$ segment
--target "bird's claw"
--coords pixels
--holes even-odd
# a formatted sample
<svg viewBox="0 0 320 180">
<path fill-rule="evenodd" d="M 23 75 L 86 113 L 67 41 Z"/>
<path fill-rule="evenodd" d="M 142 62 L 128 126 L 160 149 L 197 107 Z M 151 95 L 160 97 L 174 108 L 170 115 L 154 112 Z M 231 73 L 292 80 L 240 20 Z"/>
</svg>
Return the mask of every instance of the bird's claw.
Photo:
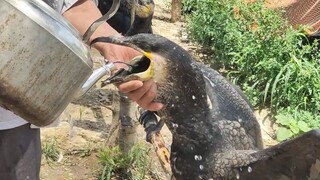
<svg viewBox="0 0 320 180">
<path fill-rule="evenodd" d="M 152 135 L 152 134 L 160 132 L 160 131 L 164 124 L 164 122 L 165 121 L 161 120 L 158 121 L 157 117 L 155 114 L 155 112 L 149 111 L 146 111 L 142 112 L 140 117 L 139 120 L 140 124 L 145 128 L 146 136 L 146 141 L 151 143 Z"/>
</svg>

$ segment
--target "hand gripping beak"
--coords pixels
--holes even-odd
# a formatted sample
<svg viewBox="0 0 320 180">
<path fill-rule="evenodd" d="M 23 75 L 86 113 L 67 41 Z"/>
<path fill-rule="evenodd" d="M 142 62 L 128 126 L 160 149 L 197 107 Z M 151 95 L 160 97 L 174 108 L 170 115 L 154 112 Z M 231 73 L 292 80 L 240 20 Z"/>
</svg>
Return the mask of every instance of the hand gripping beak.
<svg viewBox="0 0 320 180">
<path fill-rule="evenodd" d="M 110 84 L 118 84 L 132 80 L 139 80 L 144 81 L 148 80 L 152 78 L 154 74 L 154 64 L 151 59 L 151 54 L 146 52 L 144 56 L 138 56 L 134 58 L 127 64 L 125 64 L 129 67 L 126 69 L 122 68 L 120 69 L 113 75 L 104 81 L 101 85 L 102 87 L 107 85 Z M 113 62 L 116 63 L 123 63 L 121 62 Z"/>
</svg>

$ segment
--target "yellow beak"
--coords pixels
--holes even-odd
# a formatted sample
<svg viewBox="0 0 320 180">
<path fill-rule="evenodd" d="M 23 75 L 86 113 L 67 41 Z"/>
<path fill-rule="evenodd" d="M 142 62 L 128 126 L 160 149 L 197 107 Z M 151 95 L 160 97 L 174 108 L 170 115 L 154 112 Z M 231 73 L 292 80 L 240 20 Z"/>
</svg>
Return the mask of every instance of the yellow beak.
<svg viewBox="0 0 320 180">
<path fill-rule="evenodd" d="M 143 55 L 149 59 L 150 60 L 150 64 L 148 68 L 144 71 L 139 73 L 132 74 L 132 76 L 138 77 L 139 80 L 144 81 L 148 80 L 152 78 L 153 78 L 154 74 L 154 63 L 153 61 L 151 52 L 147 52 L 143 51 Z"/>
<path fill-rule="evenodd" d="M 144 52 L 143 54 L 150 60 L 150 64 L 147 70 L 143 72 L 142 73 L 140 77 L 142 81 L 145 81 L 151 79 L 154 75 L 154 63 L 153 61 L 151 52 Z"/>
</svg>

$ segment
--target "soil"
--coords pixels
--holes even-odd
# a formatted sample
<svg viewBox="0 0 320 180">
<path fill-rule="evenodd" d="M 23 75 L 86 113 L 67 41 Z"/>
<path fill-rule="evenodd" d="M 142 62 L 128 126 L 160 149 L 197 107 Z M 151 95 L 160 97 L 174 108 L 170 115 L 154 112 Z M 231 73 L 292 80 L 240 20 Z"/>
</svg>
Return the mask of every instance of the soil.
<svg viewBox="0 0 320 180">
<path fill-rule="evenodd" d="M 100 148 L 110 145 L 116 144 L 117 137 L 115 137 L 119 131 L 119 123 L 114 121 L 114 117 L 118 109 L 114 103 L 116 98 L 120 98 L 114 86 L 107 86 L 101 89 L 98 82 L 89 92 L 80 99 L 71 103 L 70 104 L 60 118 L 60 123 L 58 127 L 45 128 L 41 130 L 41 137 L 43 142 L 54 139 L 56 140 L 60 151 L 60 156 L 58 162 L 54 162 L 47 160 L 43 157 L 40 175 L 41 179 L 46 180 L 64 180 L 97 179 L 101 169 L 97 156 Z M 186 33 L 184 20 L 174 23 L 170 23 L 170 10 L 167 1 L 155 0 L 156 7 L 153 22 L 153 30 L 155 34 L 159 34 L 177 43 L 188 51 L 200 61 L 206 54 L 198 54 L 200 47 L 189 41 Z M 168 179 L 160 165 L 157 157 L 150 144 L 145 141 L 145 133 L 143 127 L 135 124 L 133 130 L 134 132 L 128 136 L 133 136 L 134 141 L 128 142 L 129 146 L 136 142 L 140 142 L 151 148 L 149 155 L 152 161 L 151 170 L 147 175 L 146 179 L 154 179 L 155 176 L 161 179 Z M 266 110 L 256 111 L 257 117 L 261 125 L 265 147 L 273 145 L 277 143 L 274 139 L 275 135 L 274 130 L 274 124 L 272 124 L 268 117 L 269 112 Z M 161 133 L 169 149 L 171 138 L 171 134 L 165 126 L 161 131 Z M 100 65 L 99 61 L 101 58 L 98 53 L 92 50 L 92 56 L 96 66 Z"/>
</svg>

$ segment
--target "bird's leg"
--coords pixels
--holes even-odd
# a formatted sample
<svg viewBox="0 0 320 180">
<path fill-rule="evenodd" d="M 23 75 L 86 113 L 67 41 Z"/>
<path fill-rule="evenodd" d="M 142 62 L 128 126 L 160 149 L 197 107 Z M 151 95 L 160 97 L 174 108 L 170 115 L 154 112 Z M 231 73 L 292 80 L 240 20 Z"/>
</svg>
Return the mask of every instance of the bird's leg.
<svg viewBox="0 0 320 180">
<path fill-rule="evenodd" d="M 144 127 L 146 132 L 146 141 L 147 141 L 152 144 L 154 148 L 162 166 L 164 169 L 168 176 L 172 175 L 169 150 L 166 148 L 165 143 L 160 133 L 160 131 L 164 124 L 163 120 L 158 121 L 157 119 L 156 112 L 148 111 L 143 111 L 140 116 L 139 121 Z"/>
<path fill-rule="evenodd" d="M 146 141 L 151 143 L 152 134 L 160 132 L 160 131 L 164 124 L 164 122 L 163 120 L 159 120 L 158 122 L 157 115 L 156 117 L 155 112 L 149 111 L 145 111 L 143 112 L 142 112 L 140 117 L 139 120 L 140 124 L 145 128 L 146 136 Z"/>
</svg>

